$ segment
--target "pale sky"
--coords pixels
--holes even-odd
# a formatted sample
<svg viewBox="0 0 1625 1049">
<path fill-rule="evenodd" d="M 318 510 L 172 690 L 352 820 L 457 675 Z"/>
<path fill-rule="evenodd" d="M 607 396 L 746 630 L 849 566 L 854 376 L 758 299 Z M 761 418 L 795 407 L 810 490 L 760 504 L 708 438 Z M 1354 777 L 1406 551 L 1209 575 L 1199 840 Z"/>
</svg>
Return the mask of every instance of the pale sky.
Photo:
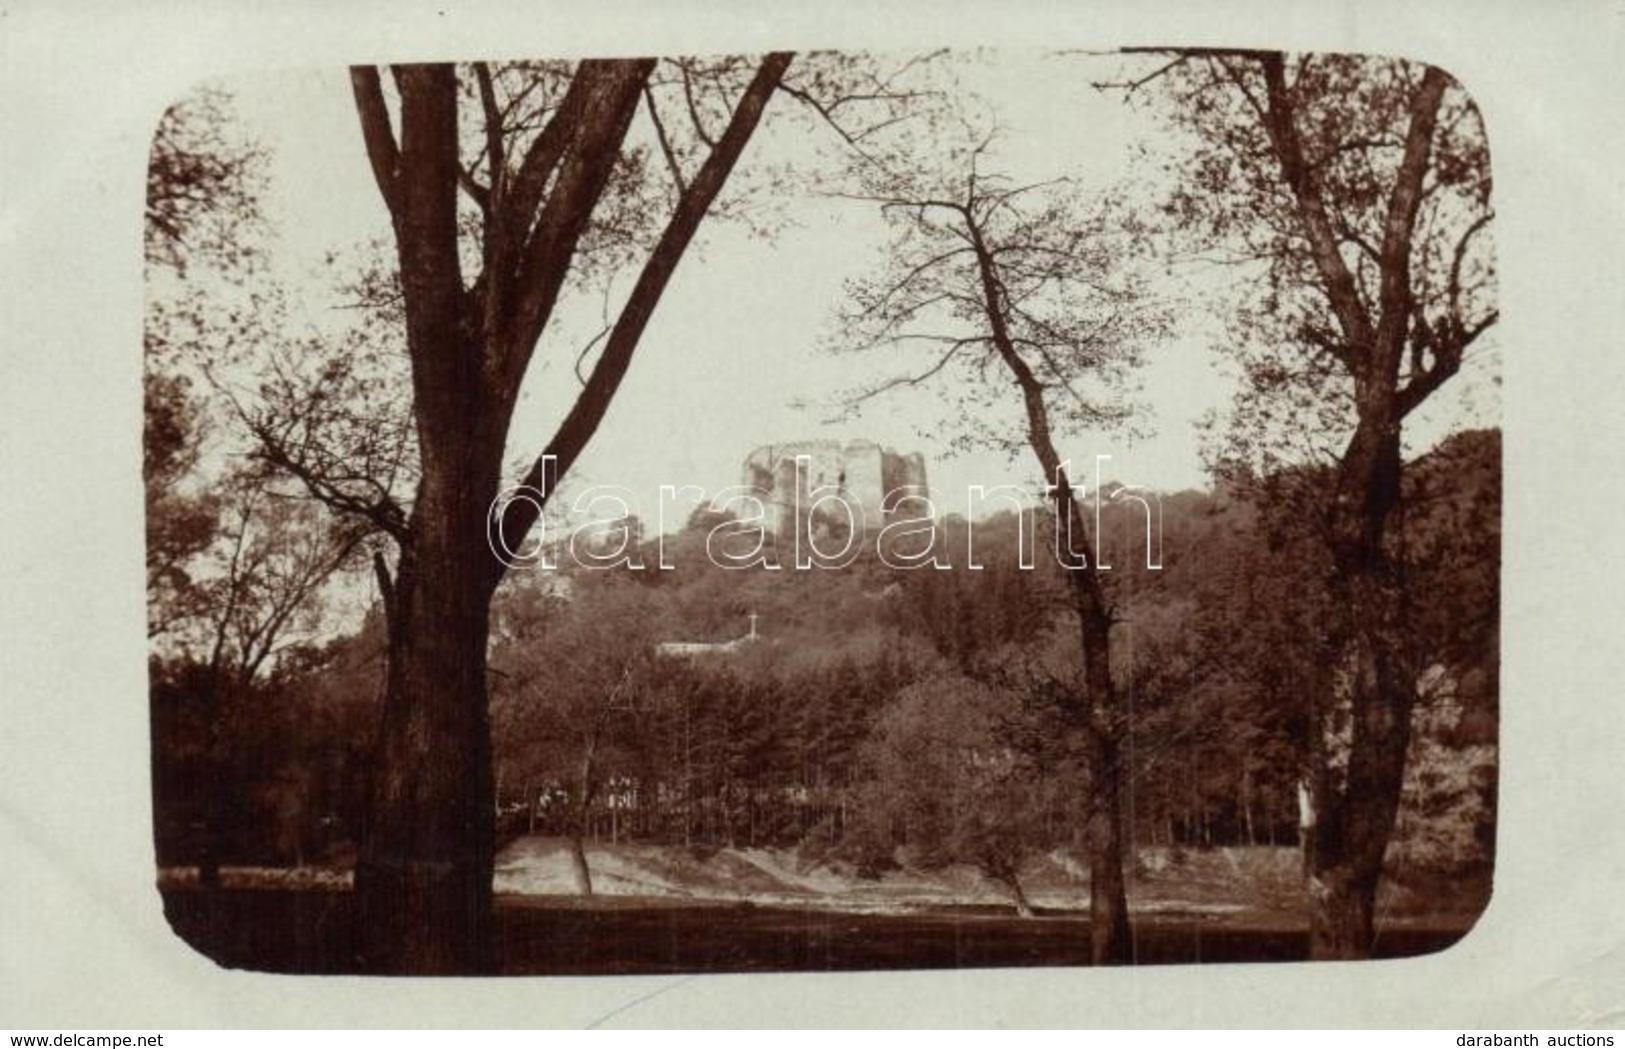
<svg viewBox="0 0 1625 1049">
<path fill-rule="evenodd" d="M 698 485 L 710 493 L 740 482 L 741 462 L 758 445 L 813 438 L 869 438 L 904 452 L 923 452 L 938 512 L 964 512 L 967 486 L 1038 483 L 1030 455 L 1012 462 L 1001 452 L 955 456 L 946 448 L 951 435 L 920 430 L 944 417 L 932 393 L 904 388 L 871 403 L 858 418 L 832 424 L 835 396 L 865 380 L 896 374 L 882 359 L 830 355 L 818 349 L 847 279 L 875 266 L 885 229 L 869 205 L 799 194 L 782 202 L 787 223 L 771 238 L 737 225 L 707 224 L 667 290 L 612 407 L 578 467 L 575 480 L 628 487 L 652 529 L 660 485 Z M 245 128 L 273 151 L 266 212 L 277 233 L 276 262 L 285 278 L 321 289 L 326 255 L 389 233 L 387 220 L 363 152 L 345 69 L 242 76 L 228 83 Z M 992 105 L 1005 129 L 999 161 L 1020 182 L 1067 174 L 1088 187 L 1123 178 L 1131 144 L 1159 132 L 1150 119 L 1090 86 L 1110 73 L 1114 60 L 1003 51 L 966 66 L 963 80 Z M 1140 398 L 1151 410 L 1140 424 L 1153 435 L 1135 444 L 1107 434 L 1082 434 L 1063 442 L 1062 452 L 1080 464 L 1110 454 L 1106 477 L 1167 491 L 1206 486 L 1194 425 L 1205 412 L 1225 406 L 1232 390 L 1213 323 L 1194 311 L 1183 316 L 1182 330 L 1150 353 Z M 575 393 L 571 364 L 578 346 L 597 326 L 600 301 L 576 302 L 543 337 L 511 434 L 509 460 L 536 455 Z M 775 108 L 794 104 L 780 95 L 740 166 L 807 155 L 805 142 L 774 129 Z M 1446 432 L 1458 426 L 1459 408 L 1445 405 L 1424 427 Z"/>
</svg>

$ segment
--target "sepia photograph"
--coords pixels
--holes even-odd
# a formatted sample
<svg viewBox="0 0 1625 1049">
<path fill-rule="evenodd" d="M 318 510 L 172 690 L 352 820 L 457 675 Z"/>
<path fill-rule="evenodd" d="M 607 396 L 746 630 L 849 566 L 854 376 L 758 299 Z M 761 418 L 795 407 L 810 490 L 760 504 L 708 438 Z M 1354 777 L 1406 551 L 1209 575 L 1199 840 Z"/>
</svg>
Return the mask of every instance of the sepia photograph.
<svg viewBox="0 0 1625 1049">
<path fill-rule="evenodd" d="M 274 68 L 210 79 L 172 101 L 152 133 L 146 195 L 142 380 L 152 878 L 174 936 L 222 967 L 289 974 L 609 975 L 1349 961 L 1434 954 L 1471 931 L 1495 884 L 1500 739 L 1501 371 L 1492 152 L 1471 85 L 1422 60 L 1379 54 L 1186 46 L 828 50 Z"/>
<path fill-rule="evenodd" d="M 1625 285 L 1625 7 L 1591 1 L 1531 10 L 1493 0 L 747 2 L 743 0 L 358 0 L 342 5 L 14 0 L 0 8 L 0 295 L 7 323 L 0 378 L 0 1044 L 101 1049 L 280 1044 L 428 1046 L 461 1029 L 495 1046 L 630 1030 L 699 1030 L 707 1041 L 822 1041 L 821 1030 L 1014 1031 L 1110 1046 L 1202 1041 L 1413 1047 L 1608 1047 L 1625 1021 L 1622 622 L 1619 305 Z"/>
</svg>

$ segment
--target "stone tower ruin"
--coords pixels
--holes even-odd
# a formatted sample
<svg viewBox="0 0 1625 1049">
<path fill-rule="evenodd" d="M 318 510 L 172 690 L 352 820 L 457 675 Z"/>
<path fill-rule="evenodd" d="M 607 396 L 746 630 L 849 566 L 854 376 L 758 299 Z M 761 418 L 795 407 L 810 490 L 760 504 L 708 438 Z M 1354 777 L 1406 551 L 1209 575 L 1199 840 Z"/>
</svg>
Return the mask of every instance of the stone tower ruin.
<svg viewBox="0 0 1625 1049">
<path fill-rule="evenodd" d="M 820 499 L 837 494 L 850 509 L 858 531 L 879 531 L 892 517 L 906 498 L 929 496 L 924 458 L 920 453 L 903 454 L 870 441 L 861 439 L 844 442 L 833 440 L 807 440 L 765 445 L 753 450 L 744 462 L 742 482 L 756 493 L 766 512 L 766 527 L 783 538 L 796 526 L 798 507 L 802 516 L 807 518 Z M 840 528 L 847 522 L 837 506 L 827 504 L 831 512 L 815 516 L 839 517 Z M 816 520 L 807 520 L 806 527 L 816 526 Z"/>
</svg>

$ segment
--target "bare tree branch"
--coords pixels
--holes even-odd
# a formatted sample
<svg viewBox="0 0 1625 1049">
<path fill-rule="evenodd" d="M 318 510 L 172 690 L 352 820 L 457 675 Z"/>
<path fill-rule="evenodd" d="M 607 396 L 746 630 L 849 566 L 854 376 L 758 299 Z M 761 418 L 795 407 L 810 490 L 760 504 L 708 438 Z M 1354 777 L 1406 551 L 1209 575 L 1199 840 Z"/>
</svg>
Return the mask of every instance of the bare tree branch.
<svg viewBox="0 0 1625 1049">
<path fill-rule="evenodd" d="M 686 183 L 663 122 L 659 114 L 657 105 L 651 89 L 646 82 L 643 89 L 643 98 L 653 126 L 659 146 L 679 196 L 686 191 Z"/>
<path fill-rule="evenodd" d="M 352 66 L 350 72 L 353 92 L 361 122 L 364 143 L 372 170 L 381 195 L 391 211 L 395 210 L 395 181 L 399 163 L 399 152 L 395 139 L 377 68 L 372 66 Z"/>
<path fill-rule="evenodd" d="M 791 53 L 767 54 L 736 106 L 728 126 L 692 180 L 644 266 L 583 391 L 527 475 L 524 484 L 544 491 L 548 460 L 556 462 L 560 477 L 569 470 L 604 414 L 631 361 L 632 355 L 676 266 L 753 133 L 769 99 L 791 61 Z M 539 509 L 528 502 L 511 505 L 500 526 L 506 549 L 516 549 L 533 524 Z M 500 579 L 502 565 L 493 559 L 493 573 Z"/>
</svg>

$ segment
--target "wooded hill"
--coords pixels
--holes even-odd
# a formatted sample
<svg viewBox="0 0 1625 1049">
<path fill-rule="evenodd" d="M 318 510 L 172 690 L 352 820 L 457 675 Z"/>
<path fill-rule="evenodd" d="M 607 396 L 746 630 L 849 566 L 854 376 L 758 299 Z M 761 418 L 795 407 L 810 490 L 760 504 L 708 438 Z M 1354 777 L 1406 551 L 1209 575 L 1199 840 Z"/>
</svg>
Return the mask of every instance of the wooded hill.
<svg viewBox="0 0 1625 1049">
<path fill-rule="evenodd" d="M 1064 722 L 1075 644 L 1047 523 L 1028 518 L 1035 568 L 1020 568 L 1018 517 L 1007 513 L 974 523 L 977 570 L 967 569 L 967 521 L 940 521 L 936 549 L 952 570 L 890 568 L 868 547 L 844 570 L 726 570 L 704 555 L 713 519 L 699 514 L 666 542 L 671 571 L 579 569 L 511 574 L 496 598 L 489 663 L 497 785 L 504 831 L 703 848 L 777 845 L 853 864 L 862 872 L 967 862 L 1018 894 L 1021 863 L 1036 852 L 1078 849 L 1092 773 Z M 1107 505 L 1101 542 L 1115 615 L 1113 664 L 1124 691 L 1128 821 L 1136 847 L 1298 843 L 1309 702 L 1338 702 L 1338 669 L 1329 658 L 1340 626 L 1316 555 L 1313 476 L 1300 473 L 1162 497 L 1162 569 L 1145 569 L 1145 515 L 1136 505 Z M 382 696 L 383 629 L 375 611 L 356 634 L 284 654 L 259 684 L 231 697 L 217 726 L 227 774 L 211 773 L 197 665 L 155 665 L 152 714 L 159 865 L 195 864 L 203 804 L 214 805 L 224 863 L 347 865 L 363 813 L 364 765 Z M 1401 551 L 1410 585 L 1414 639 L 1429 665 L 1389 873 L 1401 880 L 1486 879 L 1494 849 L 1498 685 L 1500 438 L 1495 430 L 1455 435 L 1408 469 Z M 754 613 L 760 637 L 708 655 L 661 656 L 660 642 L 727 642 L 744 636 Z"/>
</svg>

